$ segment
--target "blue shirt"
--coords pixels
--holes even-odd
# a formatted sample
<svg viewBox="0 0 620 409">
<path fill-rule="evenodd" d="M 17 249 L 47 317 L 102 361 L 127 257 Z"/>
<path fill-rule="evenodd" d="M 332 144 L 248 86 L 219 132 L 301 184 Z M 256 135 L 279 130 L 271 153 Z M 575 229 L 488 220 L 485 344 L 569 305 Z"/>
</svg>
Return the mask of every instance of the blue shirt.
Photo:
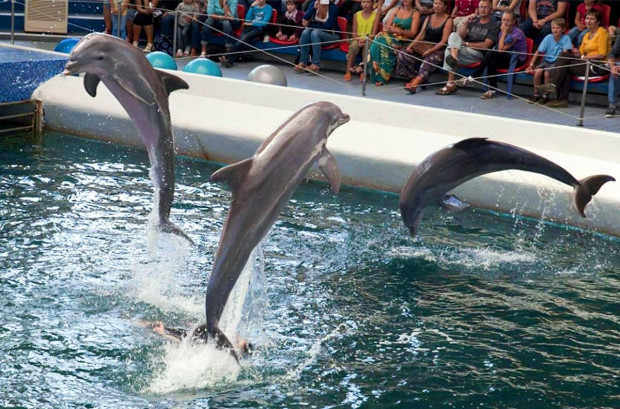
<svg viewBox="0 0 620 409">
<path fill-rule="evenodd" d="M 545 54 L 543 58 L 546 61 L 550 63 L 554 63 L 561 52 L 570 50 L 574 47 L 568 35 L 563 35 L 557 43 L 553 38 L 553 34 L 548 34 L 543 40 L 539 46 L 538 51 Z"/>
<path fill-rule="evenodd" d="M 266 5 L 262 7 L 256 6 L 251 7 L 245 17 L 246 21 L 250 21 L 254 27 L 261 28 L 266 27 L 269 22 L 271 18 L 273 9 L 270 5 L 266 4 Z"/>
<path fill-rule="evenodd" d="M 224 16 L 226 11 L 220 6 L 220 2 L 217 0 L 209 0 L 207 6 L 207 15 L 212 15 L 214 14 L 220 16 Z M 229 9 L 233 18 L 238 18 L 237 12 L 237 8 L 238 0 L 228 0 Z"/>
</svg>

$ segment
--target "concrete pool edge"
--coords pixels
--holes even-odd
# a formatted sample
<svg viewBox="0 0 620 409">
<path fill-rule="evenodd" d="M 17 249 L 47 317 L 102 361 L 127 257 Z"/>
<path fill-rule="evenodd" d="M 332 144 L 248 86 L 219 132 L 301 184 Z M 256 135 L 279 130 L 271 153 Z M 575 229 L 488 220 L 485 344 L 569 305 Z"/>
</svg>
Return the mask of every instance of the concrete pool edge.
<svg viewBox="0 0 620 409">
<path fill-rule="evenodd" d="M 620 179 L 620 162 L 617 155 L 620 150 L 620 136 L 615 133 L 495 117 L 298 89 L 279 87 L 237 80 L 203 76 L 173 71 L 190 84 L 190 90 L 173 93 L 169 99 L 178 154 L 225 163 L 230 163 L 250 156 L 265 137 L 295 111 L 308 103 L 323 100 L 332 101 L 352 117 L 352 121 L 334 132 L 327 145 L 337 159 L 345 184 L 393 192 L 399 192 L 416 164 L 429 154 L 446 145 L 467 137 L 485 137 L 517 145 L 542 155 L 561 165 L 578 178 L 604 172 Z M 620 183 L 606 184 L 586 210 L 587 219 L 581 219 L 572 208 L 570 188 L 551 179 L 536 175 L 512 171 L 488 175 L 468 182 L 454 191 L 460 198 L 477 207 L 549 220 L 620 236 Z M 43 101 L 46 129 L 142 148 L 132 123 L 124 111 L 103 85 L 99 87 L 97 98 L 92 98 L 84 91 L 82 79 L 75 77 L 55 77 L 39 87 L 32 96 Z"/>
</svg>

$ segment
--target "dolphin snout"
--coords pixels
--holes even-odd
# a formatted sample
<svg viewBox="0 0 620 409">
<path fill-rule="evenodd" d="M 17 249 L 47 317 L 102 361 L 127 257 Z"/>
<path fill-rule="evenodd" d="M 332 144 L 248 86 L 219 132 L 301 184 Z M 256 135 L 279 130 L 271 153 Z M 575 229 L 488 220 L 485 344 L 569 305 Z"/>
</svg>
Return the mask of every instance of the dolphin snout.
<svg viewBox="0 0 620 409">
<path fill-rule="evenodd" d="M 342 113 L 338 119 L 338 124 L 341 125 L 346 123 L 350 121 L 350 117 L 348 114 L 344 113 Z"/>
<path fill-rule="evenodd" d="M 62 75 L 71 75 L 75 73 L 79 67 L 79 62 L 72 60 L 70 60 L 66 63 L 64 71 L 63 70 Z"/>
</svg>

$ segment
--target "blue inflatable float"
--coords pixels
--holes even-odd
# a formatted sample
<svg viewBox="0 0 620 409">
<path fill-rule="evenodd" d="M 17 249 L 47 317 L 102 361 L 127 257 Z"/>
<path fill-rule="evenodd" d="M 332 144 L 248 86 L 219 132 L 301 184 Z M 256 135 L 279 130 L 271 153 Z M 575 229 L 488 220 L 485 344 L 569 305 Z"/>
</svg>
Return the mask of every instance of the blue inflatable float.
<svg viewBox="0 0 620 409">
<path fill-rule="evenodd" d="M 80 40 L 79 38 L 68 38 L 60 41 L 55 47 L 54 51 L 63 53 L 70 54 L 72 50 L 75 46 Z"/>
<path fill-rule="evenodd" d="M 204 58 L 199 58 L 190 62 L 184 67 L 183 71 L 193 73 L 218 77 L 222 77 L 222 73 L 219 66 L 214 62 L 208 59 Z"/>
<path fill-rule="evenodd" d="M 157 51 L 147 54 L 146 57 L 147 59 L 154 68 L 157 68 L 173 70 L 177 70 L 177 65 L 175 61 L 171 56 L 166 53 Z"/>
</svg>

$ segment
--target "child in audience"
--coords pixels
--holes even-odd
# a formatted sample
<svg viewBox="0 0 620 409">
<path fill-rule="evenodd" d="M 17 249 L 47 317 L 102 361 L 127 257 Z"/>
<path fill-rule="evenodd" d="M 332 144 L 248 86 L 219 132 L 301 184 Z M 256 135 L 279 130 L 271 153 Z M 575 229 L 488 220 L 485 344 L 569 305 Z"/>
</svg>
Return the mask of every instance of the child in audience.
<svg viewBox="0 0 620 409">
<path fill-rule="evenodd" d="M 600 3 L 600 0 L 585 0 L 584 2 L 578 5 L 574 21 L 575 25 L 568 33 L 569 37 L 570 37 L 573 44 L 578 48 L 581 44 L 583 38 L 589 30 L 587 28 L 585 24 L 585 19 L 587 11 L 592 8 L 597 9 L 603 12 L 603 9 Z"/>
<path fill-rule="evenodd" d="M 353 68 L 355 60 L 363 49 L 363 55 L 366 55 L 366 36 L 374 37 L 378 31 L 379 21 L 377 17 L 377 12 L 372 9 L 373 5 L 371 0 L 361 0 L 361 10 L 354 15 L 352 28 L 353 36 L 349 43 L 349 50 L 347 56 L 347 69 L 344 77 L 344 81 L 351 81 L 353 73 L 360 75 L 364 69 L 360 67 Z"/>
<path fill-rule="evenodd" d="M 549 83 L 550 76 L 549 69 L 555 66 L 556 61 L 559 55 L 563 52 L 572 50 L 573 46 L 569 36 L 562 33 L 566 26 L 566 22 L 564 18 L 555 18 L 551 24 L 551 29 L 552 33 L 546 36 L 538 47 L 526 72 L 534 76 L 534 95 L 529 99 L 529 103 L 535 103 L 546 104 L 549 100 L 549 94 L 545 93 L 541 96 L 539 92 L 539 87 L 541 84 L 541 78 L 544 74 L 544 84 Z M 545 53 L 540 63 L 534 68 L 534 64 L 541 53 Z"/>
<path fill-rule="evenodd" d="M 194 0 L 184 0 L 176 7 L 178 28 L 177 31 L 177 50 L 176 57 L 189 56 L 191 47 L 192 24 L 197 24 L 196 19 L 200 11 L 200 5 Z"/>
<path fill-rule="evenodd" d="M 282 14 L 279 19 L 278 30 L 276 34 L 276 38 L 283 41 L 296 42 L 299 38 L 303 27 L 301 24 L 304 13 L 298 9 L 294 0 L 286 0 L 286 12 Z"/>
</svg>

